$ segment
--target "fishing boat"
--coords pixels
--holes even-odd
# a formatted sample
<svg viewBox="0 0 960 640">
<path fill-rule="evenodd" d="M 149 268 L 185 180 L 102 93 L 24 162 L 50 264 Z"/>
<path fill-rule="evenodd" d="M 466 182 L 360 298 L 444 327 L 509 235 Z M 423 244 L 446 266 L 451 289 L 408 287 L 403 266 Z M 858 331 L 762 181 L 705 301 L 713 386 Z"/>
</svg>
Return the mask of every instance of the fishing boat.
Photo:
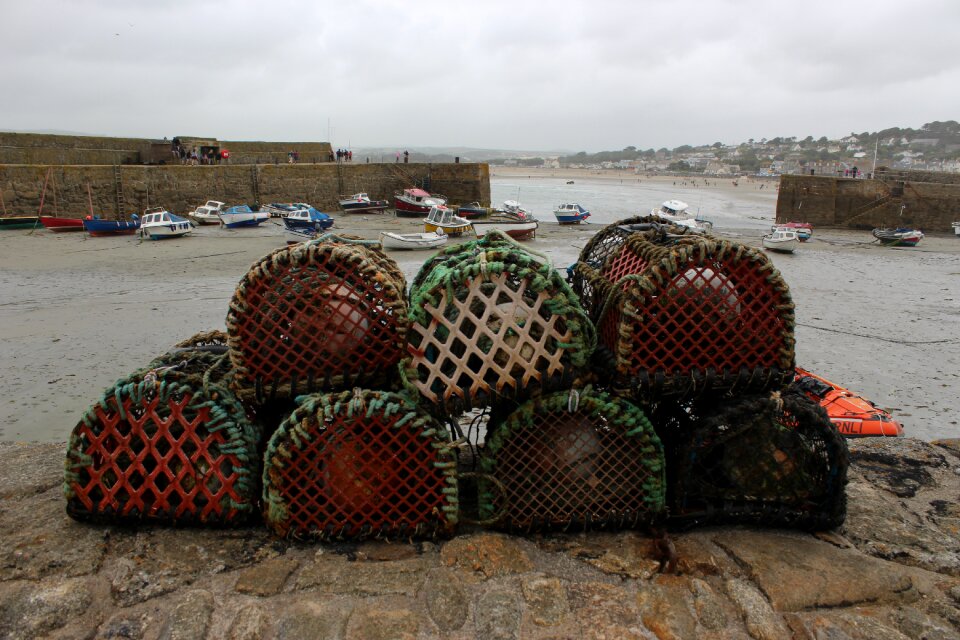
<svg viewBox="0 0 960 640">
<path fill-rule="evenodd" d="M 442 206 L 446 204 L 446 197 L 433 195 L 422 189 L 416 188 L 404 189 L 402 193 L 395 194 L 395 209 L 398 216 L 406 216 L 411 217 L 429 213 L 432 207 L 437 206 Z"/>
<path fill-rule="evenodd" d="M 797 367 L 792 387 L 798 390 L 825 409 L 832 423 L 842 435 L 852 438 L 857 437 L 878 436 L 895 437 L 903 435 L 903 426 L 888 413 L 868 400 L 834 383 L 801 368 Z"/>
<path fill-rule="evenodd" d="M 447 235 L 459 236 L 471 228 L 471 221 L 456 215 L 451 209 L 441 205 L 432 207 L 427 217 L 423 221 L 426 232 L 435 232 L 440 230 Z"/>
<path fill-rule="evenodd" d="M 185 236 L 193 230 L 193 224 L 185 218 L 174 214 L 160 207 L 156 207 L 145 210 L 141 219 L 140 230 L 140 237 L 155 240 Z"/>
<path fill-rule="evenodd" d="M 380 239 L 381 245 L 386 249 L 414 250 L 423 249 L 430 249 L 438 247 L 446 243 L 449 237 L 446 234 L 439 230 L 434 232 L 415 233 L 407 234 L 401 234 L 390 232 L 380 232 Z"/>
<path fill-rule="evenodd" d="M 236 228 L 257 226 L 270 218 L 270 214 L 268 212 L 256 210 L 247 205 L 237 205 L 219 212 L 219 217 L 222 225 L 228 228 Z"/>
<path fill-rule="evenodd" d="M 762 245 L 766 250 L 782 253 L 791 253 L 800 246 L 800 241 L 797 232 L 783 227 L 774 227 L 771 233 L 762 237 Z"/>
<path fill-rule="evenodd" d="M 282 219 L 287 243 L 290 244 L 307 241 L 317 237 L 326 230 L 332 227 L 334 223 L 333 218 L 309 205 L 302 203 L 295 203 L 300 206 Z"/>
<path fill-rule="evenodd" d="M 40 220 L 39 216 L 9 216 L 5 217 L 0 217 L 0 230 L 29 229 L 37 226 L 40 224 Z"/>
<path fill-rule="evenodd" d="M 381 212 L 389 208 L 389 200 L 371 200 L 367 193 L 361 192 L 348 196 L 340 196 L 339 205 L 342 210 L 349 213 L 354 213 L 374 211 Z"/>
<path fill-rule="evenodd" d="M 811 238 L 813 231 L 813 227 L 812 223 L 791 221 L 774 225 L 773 230 L 779 227 L 789 229 L 796 232 L 800 242 L 805 242 Z"/>
<path fill-rule="evenodd" d="M 220 224 L 220 220 L 219 213 L 225 209 L 225 203 L 211 200 L 200 206 L 194 211 L 187 215 L 199 224 L 204 225 Z"/>
<path fill-rule="evenodd" d="M 468 219 L 474 219 L 486 217 L 490 212 L 489 208 L 481 206 L 480 203 L 476 201 L 465 205 L 459 205 L 456 209 L 456 214 L 461 217 Z"/>
<path fill-rule="evenodd" d="M 471 224 L 477 237 L 484 237 L 489 231 L 494 230 L 502 231 L 513 238 L 519 240 L 534 238 L 539 224 L 535 217 L 527 215 L 520 216 L 495 212 L 489 218 L 482 220 L 472 220 Z"/>
<path fill-rule="evenodd" d="M 564 225 L 569 225 L 578 224 L 583 221 L 591 215 L 589 211 L 584 208 L 580 205 L 575 203 L 564 203 L 554 210 L 554 214 L 559 224 Z"/>
<path fill-rule="evenodd" d="M 873 229 L 872 234 L 883 246 L 900 246 L 911 247 L 915 246 L 923 239 L 924 235 L 922 231 L 909 228 L 898 228 L 896 229 Z"/>
<path fill-rule="evenodd" d="M 708 232 L 712 230 L 713 224 L 711 221 L 703 219 L 698 216 L 692 216 L 685 212 L 690 207 L 687 203 L 675 199 L 671 199 L 662 203 L 659 209 L 652 209 L 651 214 L 672 223 L 687 227 L 693 229 L 698 229 L 703 232 Z"/>
<path fill-rule="evenodd" d="M 55 216 L 39 216 L 39 220 L 43 227 L 51 231 L 56 232 L 83 231 L 83 218 L 62 218 Z"/>
<path fill-rule="evenodd" d="M 108 220 L 88 215 L 83 219 L 83 229 L 92 237 L 101 237 L 121 235 L 132 235 L 136 233 L 140 227 L 141 222 L 138 214 L 131 214 L 131 220 Z"/>
</svg>

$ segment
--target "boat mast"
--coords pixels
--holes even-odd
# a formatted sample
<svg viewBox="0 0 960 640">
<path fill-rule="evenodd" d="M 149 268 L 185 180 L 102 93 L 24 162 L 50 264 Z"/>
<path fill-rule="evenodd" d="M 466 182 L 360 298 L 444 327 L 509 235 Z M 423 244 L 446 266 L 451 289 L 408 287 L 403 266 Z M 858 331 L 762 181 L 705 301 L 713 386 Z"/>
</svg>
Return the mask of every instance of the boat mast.
<svg viewBox="0 0 960 640">
<path fill-rule="evenodd" d="M 871 174 L 871 179 L 875 179 L 875 175 L 877 156 L 879 141 L 879 134 L 877 134 L 877 138 L 875 142 L 875 153 L 874 153 L 872 169 Z"/>
</svg>

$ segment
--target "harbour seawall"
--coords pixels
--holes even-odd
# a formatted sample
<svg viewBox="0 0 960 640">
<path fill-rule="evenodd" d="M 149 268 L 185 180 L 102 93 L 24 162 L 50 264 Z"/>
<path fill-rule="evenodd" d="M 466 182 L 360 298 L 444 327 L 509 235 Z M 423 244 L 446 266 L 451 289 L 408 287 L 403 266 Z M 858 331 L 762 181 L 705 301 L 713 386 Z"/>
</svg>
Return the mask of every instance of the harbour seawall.
<svg viewBox="0 0 960 640">
<path fill-rule="evenodd" d="M 375 199 L 386 199 L 404 188 L 419 185 L 434 193 L 446 195 L 453 203 L 490 202 L 489 166 L 484 163 L 400 163 L 363 163 L 235 164 L 190 166 L 173 165 L 0 164 L 0 190 L 7 215 L 35 215 L 44 196 L 44 213 L 75 217 L 88 213 L 88 186 L 94 212 L 105 217 L 126 216 L 150 206 L 162 206 L 177 213 L 184 213 L 211 199 L 233 204 L 301 201 L 310 203 L 322 210 L 337 209 L 338 195 L 364 191 Z"/>
<path fill-rule="evenodd" d="M 960 175 L 934 172 L 878 170 L 874 179 L 862 179 L 828 176 L 785 175 L 781 177 L 776 213 L 776 222 L 805 221 L 818 226 L 859 229 L 870 229 L 880 227 L 914 227 L 929 232 L 951 232 L 951 222 L 960 220 Z"/>
</svg>

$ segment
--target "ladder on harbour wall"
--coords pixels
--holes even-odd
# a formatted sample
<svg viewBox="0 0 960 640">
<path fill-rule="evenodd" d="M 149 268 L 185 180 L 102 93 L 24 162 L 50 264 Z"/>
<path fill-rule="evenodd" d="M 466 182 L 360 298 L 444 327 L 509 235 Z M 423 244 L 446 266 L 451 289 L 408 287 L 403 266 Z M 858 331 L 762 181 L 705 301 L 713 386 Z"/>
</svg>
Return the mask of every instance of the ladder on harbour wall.
<svg viewBox="0 0 960 640">
<path fill-rule="evenodd" d="M 114 163 L 113 167 L 115 194 L 115 202 L 116 212 L 118 219 L 122 219 L 124 216 L 125 203 L 123 193 L 122 174 L 120 166 Z"/>
<path fill-rule="evenodd" d="M 254 164 L 251 167 L 251 181 L 254 203 L 260 203 L 259 177 L 259 169 L 258 165 Z"/>
<path fill-rule="evenodd" d="M 387 164 L 391 172 L 395 177 L 399 177 L 404 184 L 404 187 L 411 185 L 421 188 L 429 192 L 431 186 L 431 182 L 429 174 L 421 179 L 414 177 L 414 175 L 395 164 Z"/>
</svg>

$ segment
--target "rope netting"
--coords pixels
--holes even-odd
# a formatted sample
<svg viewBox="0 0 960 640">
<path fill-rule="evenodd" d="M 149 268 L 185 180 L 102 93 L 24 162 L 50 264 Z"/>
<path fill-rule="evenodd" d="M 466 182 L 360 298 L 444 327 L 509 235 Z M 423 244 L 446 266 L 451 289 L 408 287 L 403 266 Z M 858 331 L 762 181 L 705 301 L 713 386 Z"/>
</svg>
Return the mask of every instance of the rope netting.
<svg viewBox="0 0 960 640">
<path fill-rule="evenodd" d="M 281 425 L 269 442 L 264 462 L 263 483 L 264 516 L 269 527 L 280 536 L 323 540 L 374 537 L 396 538 L 429 537 L 451 533 L 457 524 L 458 508 L 456 464 L 448 432 L 401 393 L 355 390 L 332 394 L 316 394 L 300 398 L 300 404 Z"/>
<path fill-rule="evenodd" d="M 672 411 L 673 415 L 655 417 L 667 450 L 670 513 L 675 522 L 682 524 L 752 523 L 770 526 L 785 526 L 809 529 L 831 529 L 843 523 L 846 511 L 845 489 L 848 460 L 846 441 L 834 428 L 822 408 L 801 395 L 775 393 L 769 396 L 748 396 Z"/>
<path fill-rule="evenodd" d="M 237 398 L 224 387 L 205 380 L 202 375 L 168 367 L 140 370 L 106 390 L 101 398 L 88 409 L 71 433 L 68 445 L 64 485 L 69 515 L 80 520 L 126 521 L 156 521 L 180 524 L 207 524 L 230 525 L 246 522 L 255 512 L 258 494 L 259 455 L 257 449 L 258 432 L 248 420 Z"/>
<path fill-rule="evenodd" d="M 298 394 L 360 386 L 392 387 L 399 382 L 397 368 L 406 342 L 407 318 L 404 277 L 397 264 L 383 253 L 378 243 L 326 234 L 315 240 L 279 249 L 254 264 L 238 285 L 227 315 L 230 357 L 236 371 L 235 386 L 240 397 L 260 403 L 276 398 L 295 398 Z"/>
<path fill-rule="evenodd" d="M 483 519 L 507 530 L 524 531 L 564 528 L 599 529 L 649 526 L 664 514 L 665 474 L 662 445 L 644 412 L 629 402 L 589 388 L 583 390 L 554 393 L 529 401 L 492 428 L 479 462 L 479 515 Z"/>
<path fill-rule="evenodd" d="M 576 370 L 586 365 L 595 345 L 595 331 L 574 294 L 546 258 L 525 249 L 504 234 L 492 231 L 482 239 L 447 249 L 423 266 L 411 288 L 408 357 L 403 367 L 405 378 L 427 401 L 450 415 L 505 399 L 521 400 L 532 392 L 569 387 Z"/>
<path fill-rule="evenodd" d="M 597 357 L 601 372 L 608 374 L 616 386 L 646 401 L 664 396 L 696 395 L 711 391 L 758 391 L 785 386 L 792 377 L 794 365 L 794 306 L 786 283 L 763 252 L 731 241 L 699 236 L 675 237 L 633 232 L 598 269 L 580 262 L 574 271 L 593 290 L 593 315 L 596 319 L 599 345 Z M 602 302 L 596 298 L 597 291 L 606 295 Z"/>
</svg>

